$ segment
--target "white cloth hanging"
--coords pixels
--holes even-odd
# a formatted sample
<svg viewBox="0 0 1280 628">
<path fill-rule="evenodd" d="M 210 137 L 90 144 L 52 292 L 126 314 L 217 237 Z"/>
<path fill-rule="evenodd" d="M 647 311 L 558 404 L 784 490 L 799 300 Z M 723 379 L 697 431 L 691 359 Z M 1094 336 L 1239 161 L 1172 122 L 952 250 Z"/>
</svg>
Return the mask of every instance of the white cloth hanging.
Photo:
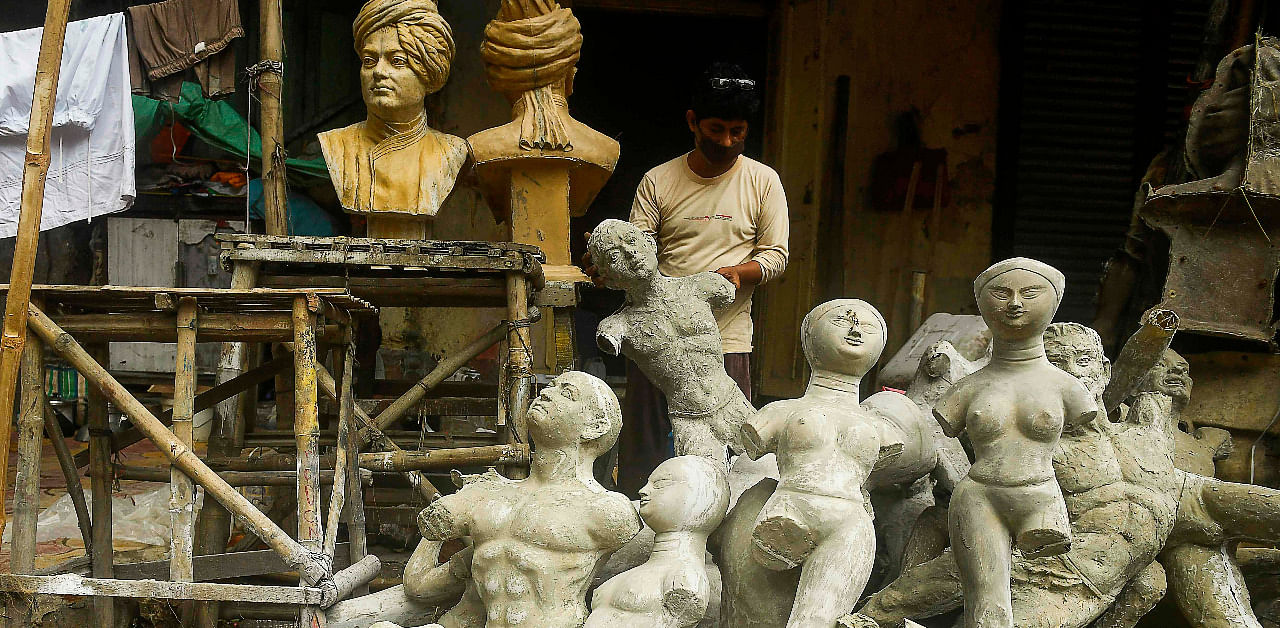
<svg viewBox="0 0 1280 628">
<path fill-rule="evenodd" d="M 46 185 L 40 231 L 129 208 L 135 197 L 135 140 L 124 13 L 119 13 L 68 23 L 50 140 L 51 163 Z M 43 27 L 0 34 L 0 104 L 0 239 L 15 236 L 19 217 L 23 166 L 33 96 L 37 61 Z"/>
</svg>

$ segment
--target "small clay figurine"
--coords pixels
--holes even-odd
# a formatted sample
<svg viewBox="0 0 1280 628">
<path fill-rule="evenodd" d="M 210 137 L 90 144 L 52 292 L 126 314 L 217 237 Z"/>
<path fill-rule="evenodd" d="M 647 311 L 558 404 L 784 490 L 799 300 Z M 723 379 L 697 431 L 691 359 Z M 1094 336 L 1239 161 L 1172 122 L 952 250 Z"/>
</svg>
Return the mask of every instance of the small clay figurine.
<svg viewBox="0 0 1280 628">
<path fill-rule="evenodd" d="M 487 613 L 486 627 L 535 626 L 542 628 L 580 628 L 588 615 L 586 596 L 593 572 L 600 561 L 634 537 L 641 525 L 636 510 L 623 494 L 606 491 L 592 476 L 593 461 L 614 446 L 621 426 L 621 412 L 615 395 L 605 382 L 585 373 L 571 371 L 553 379 L 530 405 L 526 416 L 534 450 L 528 479 L 511 481 L 492 471 L 467 483 L 462 489 L 433 503 L 418 516 L 423 537 L 431 541 L 472 537 L 471 579 Z"/>
<path fill-rule="evenodd" d="M 729 492 L 725 471 L 712 461 L 698 456 L 680 456 L 665 461 L 656 468 L 640 492 L 640 515 L 656 533 L 652 552 L 646 562 L 605 582 L 593 595 L 591 614 L 584 628 L 686 628 L 697 625 L 707 611 L 710 595 L 705 559 L 707 537 L 720 523 L 728 506 Z"/>
<path fill-rule="evenodd" d="M 801 327 L 802 344 L 813 373 L 804 397 L 769 404 L 742 427 L 747 455 L 755 459 L 771 451 L 777 454 L 780 482 L 758 514 L 752 536 L 752 554 L 760 564 L 779 571 L 801 566 L 801 574 L 787 627 L 830 626 L 857 602 L 869 578 L 875 554 L 875 536 L 865 483 L 877 463 L 901 454 L 904 445 L 873 410 L 857 405 L 860 379 L 878 361 L 886 340 L 886 326 L 879 312 L 862 300 L 846 299 L 821 304 L 806 316 Z M 883 393 L 901 398 L 900 405 L 920 414 L 911 401 L 898 393 Z"/>
<path fill-rule="evenodd" d="M 1010 581 L 1012 550 L 1015 546 L 1027 559 L 1061 554 L 1071 549 L 1071 535 L 1066 506 L 1054 473 L 1053 456 L 1065 426 L 1076 426 L 1093 420 L 1099 411 L 1095 398 L 1075 379 L 1046 360 L 1043 336 L 1061 301 L 1065 280 L 1061 272 L 1041 262 L 1025 258 L 1014 258 L 996 263 L 978 276 L 973 288 L 980 311 L 993 336 L 991 363 L 960 380 L 943 396 L 933 413 L 949 437 L 967 431 L 977 460 L 952 497 L 948 516 L 950 536 L 965 596 L 965 627 L 1013 627 Z"/>
<path fill-rule="evenodd" d="M 612 219 L 601 222 L 590 235 L 589 251 L 607 287 L 626 291 L 626 302 L 619 311 L 600 322 L 596 335 L 597 344 L 609 355 L 622 354 L 634 361 L 666 396 L 673 430 L 675 455 L 700 455 L 726 464 L 726 446 L 740 452 L 740 426 L 755 410 L 725 370 L 719 329 L 711 310 L 727 307 L 735 300 L 735 290 L 731 282 L 712 271 L 679 278 L 663 276 L 657 269 L 656 244 L 653 239 L 631 223 Z"/>
<path fill-rule="evenodd" d="M 465 139 L 430 129 L 425 110 L 425 97 L 442 89 L 449 76 L 455 48 L 451 28 L 438 11 L 435 0 L 370 0 L 362 6 L 353 24 L 356 52 L 361 60 L 360 83 L 369 118 L 365 121 L 319 134 L 320 143 L 337 196 L 346 211 L 367 216 L 370 238 L 425 238 L 429 224 L 453 189 L 458 175 L 470 158 L 470 149 Z"/>
</svg>

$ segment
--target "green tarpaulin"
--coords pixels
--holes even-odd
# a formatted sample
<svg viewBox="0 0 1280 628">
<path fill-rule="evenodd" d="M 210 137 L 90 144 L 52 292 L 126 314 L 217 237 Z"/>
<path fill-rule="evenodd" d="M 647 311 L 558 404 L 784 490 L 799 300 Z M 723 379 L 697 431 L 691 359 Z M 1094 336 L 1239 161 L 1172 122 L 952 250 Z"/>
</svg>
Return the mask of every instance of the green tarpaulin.
<svg viewBox="0 0 1280 628">
<path fill-rule="evenodd" d="M 243 159 L 245 155 L 246 133 L 250 134 L 250 151 L 254 160 L 260 163 L 261 155 L 261 140 L 258 132 L 247 124 L 244 118 L 229 102 L 205 99 L 198 84 L 187 82 L 183 84 L 179 103 L 172 103 L 159 101 L 135 95 L 133 99 L 135 130 L 140 146 L 144 144 L 144 138 L 148 138 L 162 127 L 170 122 L 170 116 L 175 117 L 197 137 L 208 144 L 238 156 Z M 287 159 L 289 173 L 319 178 L 328 179 L 328 172 L 323 159 L 309 160 Z"/>
</svg>

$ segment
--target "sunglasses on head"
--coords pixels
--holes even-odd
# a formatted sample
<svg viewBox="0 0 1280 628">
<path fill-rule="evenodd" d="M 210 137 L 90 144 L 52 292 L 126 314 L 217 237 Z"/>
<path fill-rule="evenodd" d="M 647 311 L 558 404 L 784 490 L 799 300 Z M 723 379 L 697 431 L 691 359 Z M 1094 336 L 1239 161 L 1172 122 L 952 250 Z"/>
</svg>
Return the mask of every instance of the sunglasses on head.
<svg viewBox="0 0 1280 628">
<path fill-rule="evenodd" d="M 754 89 L 756 82 L 750 79 L 732 78 L 722 78 L 716 77 L 709 79 L 709 85 L 714 89 L 731 89 L 735 88 L 746 89 Z"/>
</svg>

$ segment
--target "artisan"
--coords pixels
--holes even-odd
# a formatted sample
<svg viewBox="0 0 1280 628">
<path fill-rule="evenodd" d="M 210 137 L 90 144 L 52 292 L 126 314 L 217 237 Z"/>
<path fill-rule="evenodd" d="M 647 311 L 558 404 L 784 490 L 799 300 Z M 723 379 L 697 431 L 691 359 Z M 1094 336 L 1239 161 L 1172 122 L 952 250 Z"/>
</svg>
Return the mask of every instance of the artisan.
<svg viewBox="0 0 1280 628">
<path fill-rule="evenodd" d="M 685 120 L 694 138 L 694 150 L 648 170 L 638 187 L 629 220 L 656 239 L 659 270 L 667 276 L 681 277 L 707 271 L 718 272 L 737 287 L 737 298 L 729 308 L 716 313 L 721 335 L 726 371 L 751 399 L 750 365 L 753 331 L 750 300 L 756 286 L 781 274 L 787 265 L 789 225 L 787 202 L 779 176 L 772 168 L 742 154 L 750 123 L 760 104 L 756 82 L 735 64 L 713 63 L 696 86 Z M 634 498 L 655 467 L 671 455 L 671 429 L 664 397 L 633 362 L 627 361 L 627 382 L 618 455 L 618 490 Z M 600 283 L 589 257 L 584 259 L 587 273 Z"/>
</svg>

